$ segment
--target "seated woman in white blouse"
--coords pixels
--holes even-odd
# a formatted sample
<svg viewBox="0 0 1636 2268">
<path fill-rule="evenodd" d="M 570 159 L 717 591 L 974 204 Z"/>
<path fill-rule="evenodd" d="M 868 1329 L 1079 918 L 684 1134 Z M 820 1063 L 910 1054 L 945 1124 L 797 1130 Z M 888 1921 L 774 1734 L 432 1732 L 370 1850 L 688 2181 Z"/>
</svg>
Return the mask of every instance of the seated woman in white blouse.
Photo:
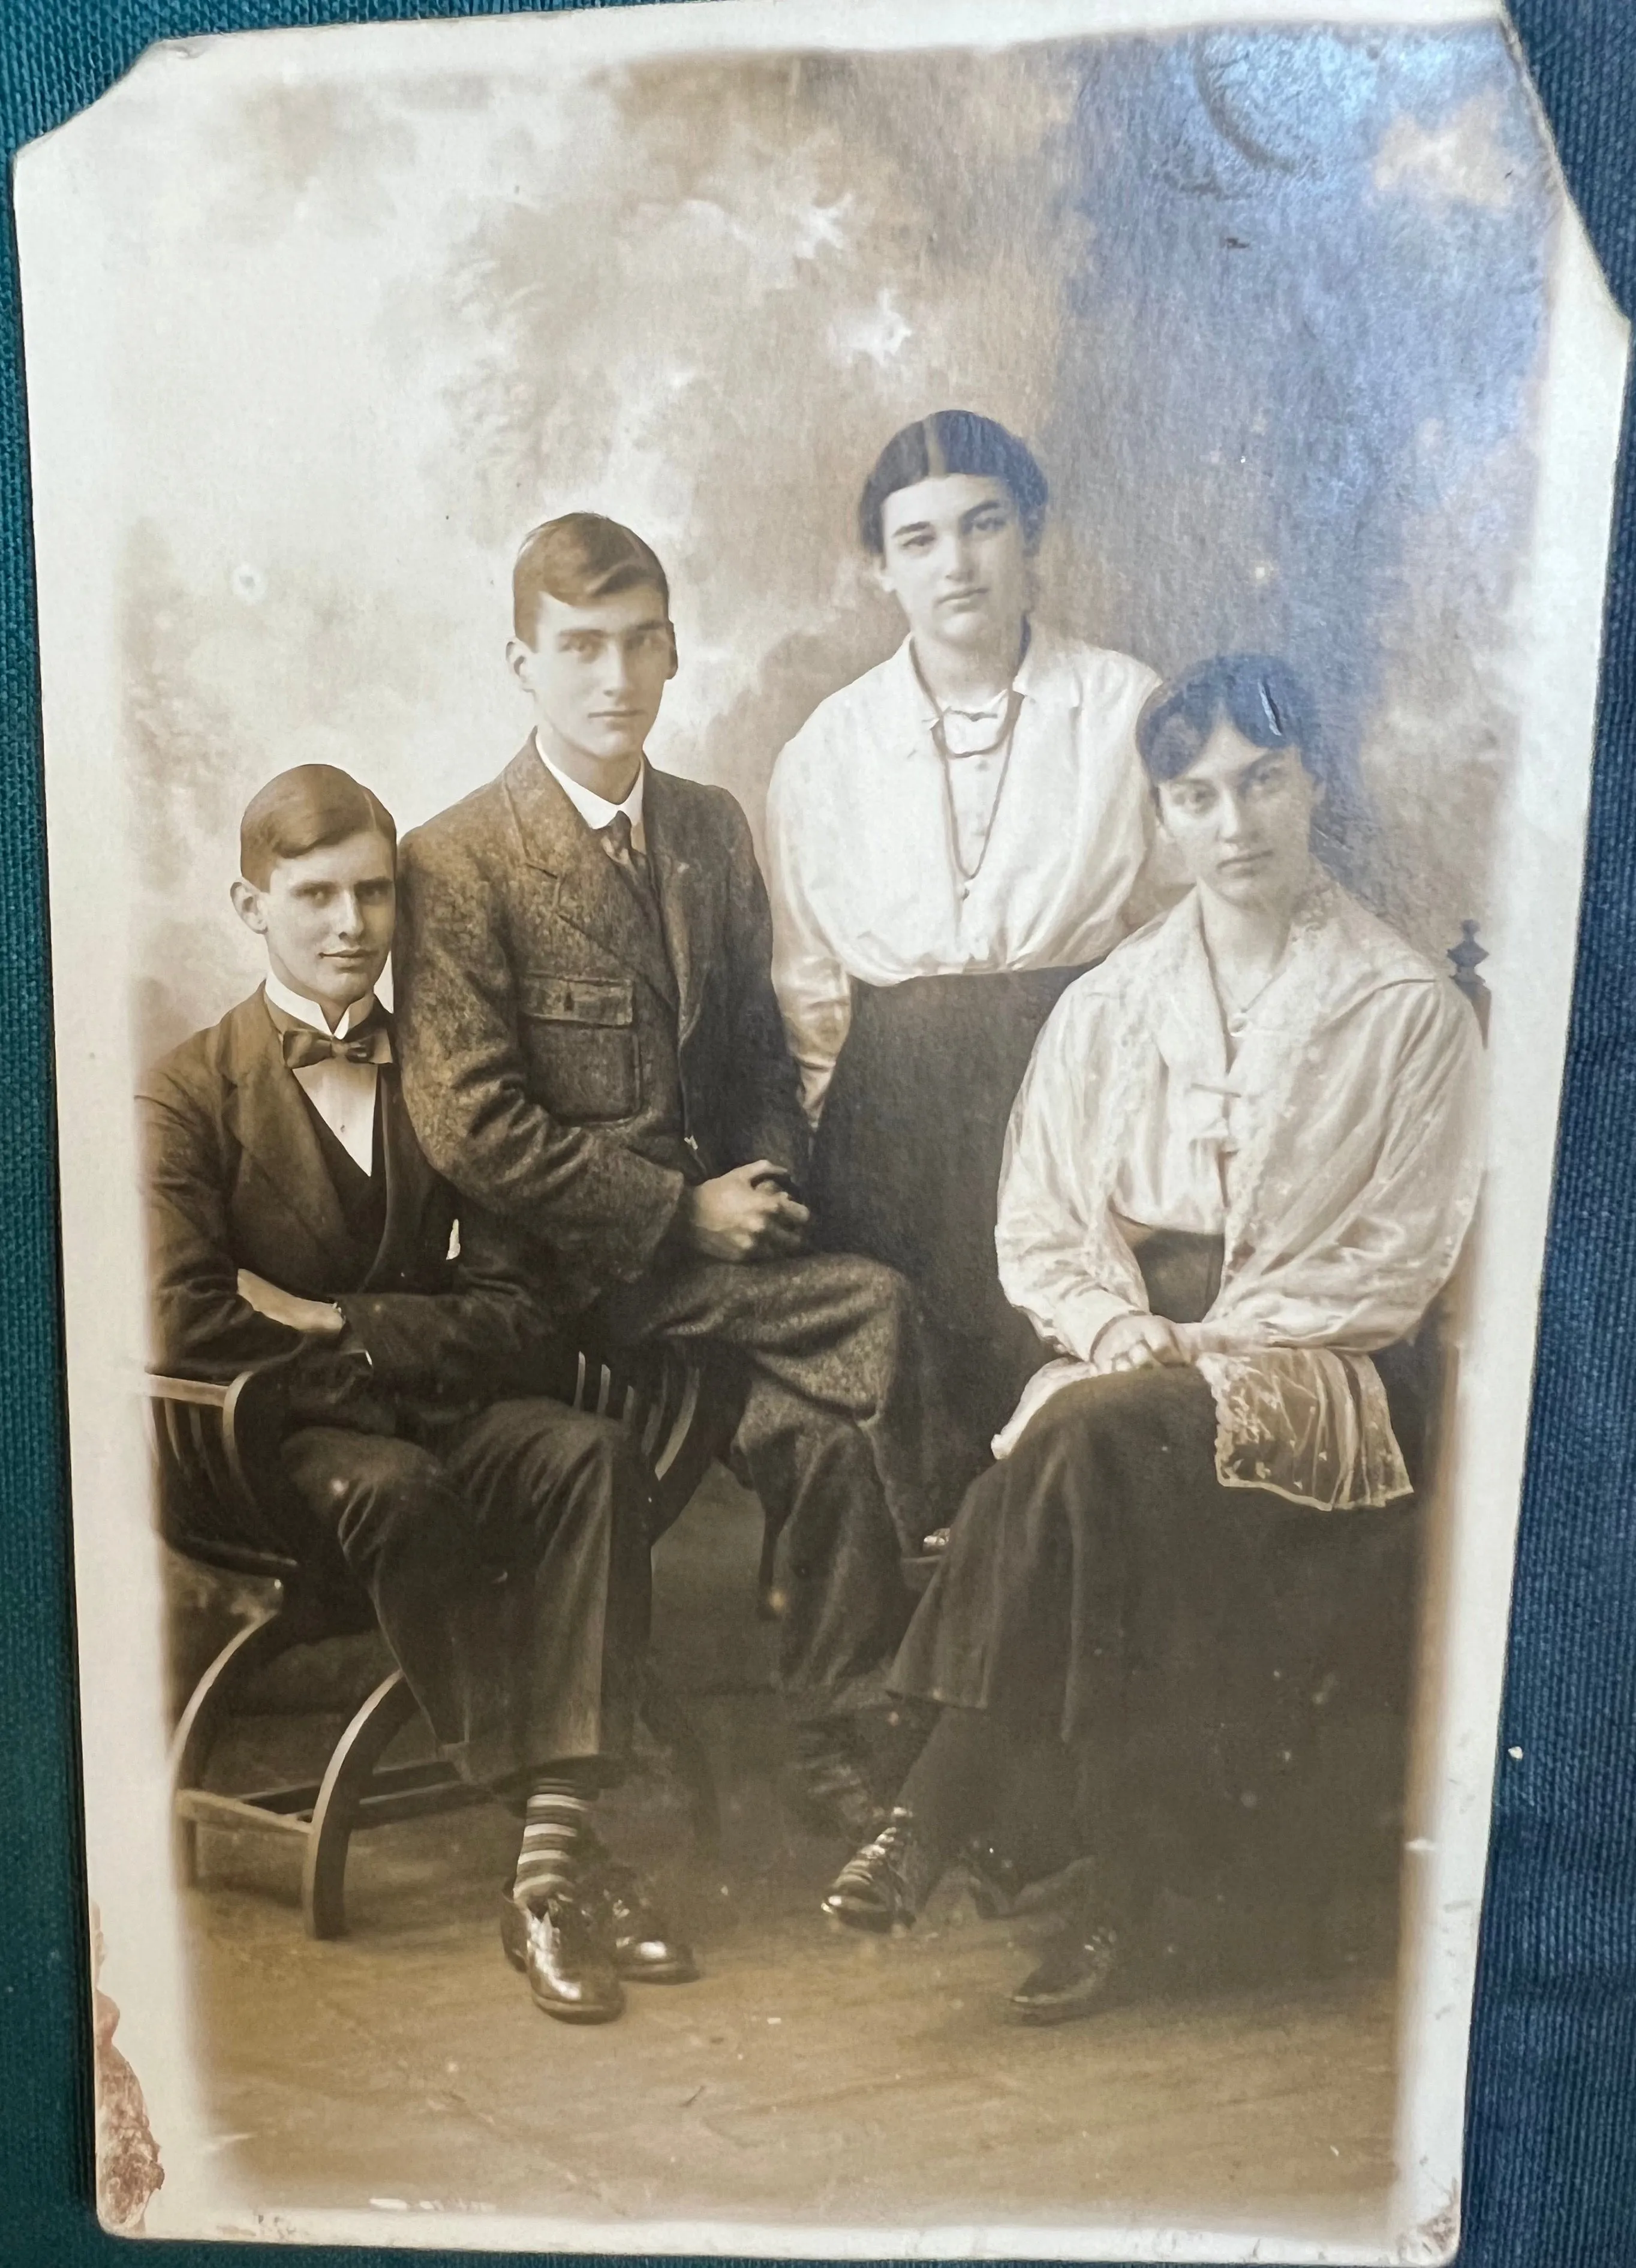
<svg viewBox="0 0 1636 2268">
<path fill-rule="evenodd" d="M 902 1645 L 892 1684 L 943 1708 L 886 1830 L 847 1866 L 825 1904 L 842 1922 L 876 1930 L 909 1923 L 945 1867 L 1043 1756 L 1072 1775 L 1064 1809 L 1097 1862 L 1096 1908 L 1079 1913 L 1013 2002 L 1033 2022 L 1083 2014 L 1107 1991 L 1151 1843 L 1175 1831 L 1164 1804 L 1206 1745 L 1301 1738 L 1270 1702 L 1299 1709 L 1322 1677 L 1310 1614 L 1281 1604 L 1271 1573 L 1302 1554 L 1367 1554 L 1386 1524 L 1408 1519 L 1412 1485 L 1381 1373 L 1370 1356 L 1411 1334 L 1453 1270 L 1477 1198 L 1479 1041 L 1473 1012 L 1448 978 L 1340 888 L 1312 858 L 1308 828 L 1323 789 L 1317 732 L 1301 687 L 1279 662 L 1243 655 L 1206 662 L 1146 704 L 1138 738 L 1160 817 L 1195 887 L 1065 994 L 1042 1035 L 1013 1116 L 998 1212 L 1001 1282 L 1057 1358 L 1035 1373 L 955 1522 L 948 1552 Z"/>
<path fill-rule="evenodd" d="M 816 1135 L 807 1194 L 822 1243 L 893 1264 L 919 1290 L 942 1390 L 932 1432 L 952 1444 L 940 1521 L 948 1518 L 1013 1400 L 1032 1346 L 999 1290 L 993 1252 L 994 1207 L 1007 1116 L 1038 1033 L 1063 990 L 1126 933 L 1125 907 L 1147 852 L 1152 816 L 1134 742 L 1136 718 L 1157 679 L 1140 661 L 1058 632 L 1034 615 L 1034 565 L 1049 503 L 1045 476 L 1023 441 L 988 417 L 947 409 L 914 422 L 888 441 L 864 485 L 858 514 L 860 541 L 904 615 L 908 635 L 890 657 L 823 701 L 778 758 L 769 791 L 768 839 L 776 987 Z"/>
</svg>

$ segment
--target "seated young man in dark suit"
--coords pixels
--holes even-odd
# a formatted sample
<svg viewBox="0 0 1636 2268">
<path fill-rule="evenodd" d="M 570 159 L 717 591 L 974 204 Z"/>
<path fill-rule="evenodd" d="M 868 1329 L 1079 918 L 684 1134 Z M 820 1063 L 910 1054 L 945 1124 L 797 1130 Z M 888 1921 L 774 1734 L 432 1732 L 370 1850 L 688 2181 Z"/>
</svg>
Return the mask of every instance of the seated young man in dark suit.
<svg viewBox="0 0 1636 2268">
<path fill-rule="evenodd" d="M 630 1741 L 650 1607 L 645 1480 L 618 1426 L 542 1396 L 552 1334 L 491 1222 L 456 1201 L 422 1154 L 399 1092 L 392 1019 L 373 997 L 394 939 L 396 847 L 394 821 L 372 793 L 335 768 L 308 764 L 270 781 L 245 811 L 235 908 L 265 941 L 270 970 L 262 988 L 156 1064 L 140 1086 L 157 1362 L 162 1371 L 223 1381 L 250 1364 L 285 1356 L 292 1425 L 282 1450 L 300 1549 L 335 1550 L 371 1599 L 387 1640 L 447 1757 L 527 1815 L 504 1942 L 547 2013 L 574 2022 L 617 2015 L 623 1976 L 674 1981 L 696 1972 L 590 1830 L 590 1803 L 605 1777 L 616 1776 Z"/>
<path fill-rule="evenodd" d="M 550 1305 L 622 1344 L 660 1335 L 731 1352 L 748 1388 L 733 1453 L 775 1530 L 781 1684 L 797 1722 L 805 1807 L 843 1831 L 875 1813 L 856 1732 L 908 1617 L 900 1557 L 923 1534 L 917 1363 L 910 1294 L 893 1271 L 857 1257 L 806 1252 L 807 1211 L 798 1199 L 808 1137 L 770 975 L 770 917 L 747 822 L 730 794 L 651 767 L 644 746 L 677 663 L 665 571 L 643 540 L 608 519 L 575 512 L 534 530 L 518 557 L 510 663 L 535 707 L 534 733 L 502 775 L 406 840 L 398 977 L 405 1095 L 428 1155 L 463 1193 L 525 1239 L 530 1272 Z"/>
</svg>

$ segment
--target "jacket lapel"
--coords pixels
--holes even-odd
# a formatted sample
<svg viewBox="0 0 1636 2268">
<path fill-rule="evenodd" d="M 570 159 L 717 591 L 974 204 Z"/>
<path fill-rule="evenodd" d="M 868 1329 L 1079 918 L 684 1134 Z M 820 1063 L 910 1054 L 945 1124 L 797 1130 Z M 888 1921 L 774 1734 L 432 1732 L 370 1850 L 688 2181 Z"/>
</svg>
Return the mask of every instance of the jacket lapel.
<svg viewBox="0 0 1636 2268">
<path fill-rule="evenodd" d="M 673 1008 L 677 1005 L 677 988 L 658 927 L 542 762 L 530 741 L 502 775 L 528 863 L 556 880 L 552 911 L 594 941 L 615 961 L 643 976 Z"/>
<path fill-rule="evenodd" d="M 387 1200 L 385 1222 L 380 1246 L 363 1288 L 374 1289 L 414 1264 L 418 1256 L 426 1207 L 435 1184 L 432 1171 L 413 1131 L 394 1067 L 383 1067 L 379 1076 L 377 1109 L 380 1114 Z"/>
<path fill-rule="evenodd" d="M 346 1248 L 348 1232 L 309 1111 L 295 1079 L 284 1064 L 279 1037 L 259 990 L 233 1012 L 228 1065 L 233 1090 L 226 1106 L 229 1129 L 287 1207 L 312 1235 L 324 1261 Z"/>
<path fill-rule="evenodd" d="M 697 1020 L 702 1000 L 702 972 L 708 962 L 707 942 L 717 932 L 716 909 L 721 850 L 703 857 L 688 828 L 689 806 L 676 795 L 670 777 L 649 765 L 644 795 L 644 821 L 650 860 L 656 878 L 665 938 L 677 995 L 679 1041 L 685 1042 Z"/>
</svg>

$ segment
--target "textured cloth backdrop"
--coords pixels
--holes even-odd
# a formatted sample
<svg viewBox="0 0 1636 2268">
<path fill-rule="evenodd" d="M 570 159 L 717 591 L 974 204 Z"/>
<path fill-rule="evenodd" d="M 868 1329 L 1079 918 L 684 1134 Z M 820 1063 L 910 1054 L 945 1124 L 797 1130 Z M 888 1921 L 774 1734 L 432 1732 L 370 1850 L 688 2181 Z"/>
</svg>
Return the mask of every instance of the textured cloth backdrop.
<svg viewBox="0 0 1636 2268">
<path fill-rule="evenodd" d="M 1582 940 L 1500 1761 L 1497 1824 L 1479 1971 L 1463 2263 L 1470 2268 L 1627 2268 L 1636 2255 L 1636 1019 L 1629 1005 L 1636 929 L 1636 511 L 1626 430 Z M 122 2258 L 90 2210 L 89 1993 L 85 1974 L 52 1150 L 44 851 L 23 390 L 14 249 L 8 230 L 0 261 L 6 321 L 0 383 L 0 616 L 4 792 L 0 798 L 0 1150 L 7 1167 L 0 1226 L 0 1352 L 7 1388 L 0 1409 L 0 1727 L 8 1757 L 0 1845 L 6 1949 L 0 1980 L 0 2093 L 5 2110 L 0 2257 L 24 2268 Z M 278 26 L 512 11 L 507 8 L 269 0 L 0 0 L 0 113 L 8 153 L 92 101 L 155 39 Z M 1572 186 L 1622 306 L 1636 303 L 1636 11 L 1628 0 L 1514 0 L 1514 11 Z M 402 2259 L 402 2253 L 255 2250 L 279 2262 Z M 160 2260 L 213 2261 L 215 2248 L 165 2244 Z"/>
</svg>

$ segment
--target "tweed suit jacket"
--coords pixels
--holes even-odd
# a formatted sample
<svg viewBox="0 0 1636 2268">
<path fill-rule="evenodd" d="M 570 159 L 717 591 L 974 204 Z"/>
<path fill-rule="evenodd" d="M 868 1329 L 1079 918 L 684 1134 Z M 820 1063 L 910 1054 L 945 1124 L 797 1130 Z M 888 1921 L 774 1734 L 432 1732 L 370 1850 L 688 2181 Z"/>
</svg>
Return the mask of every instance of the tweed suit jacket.
<svg viewBox="0 0 1636 2268">
<path fill-rule="evenodd" d="M 424 1157 L 391 1070 L 383 1068 L 380 1086 L 387 1217 L 379 1248 L 360 1280 L 347 1280 L 348 1233 L 309 1107 L 284 1060 L 280 1040 L 260 988 L 212 1027 L 194 1035 L 150 1069 L 138 1086 L 152 1322 L 152 1360 L 164 1372 L 218 1381 L 269 1357 L 328 1345 L 262 1315 L 238 1295 L 237 1271 L 246 1268 L 293 1293 L 339 1305 L 372 1393 L 442 1407 L 529 1388 L 550 1343 L 546 1324 L 498 1235 L 480 1220 L 462 1219 L 459 1262 L 449 1258 L 455 1195 Z"/>
<path fill-rule="evenodd" d="M 645 1273 L 672 1225 L 682 1188 L 763 1156 L 802 1176 L 808 1137 L 770 973 L 771 935 L 769 905 L 745 817 L 729 793 L 648 768 L 643 821 L 659 903 L 656 918 L 553 779 L 530 741 L 499 777 L 409 836 L 402 845 L 394 968 L 405 1094 L 426 1154 L 459 1189 L 522 1235 L 553 1307 L 571 1312 Z"/>
</svg>

